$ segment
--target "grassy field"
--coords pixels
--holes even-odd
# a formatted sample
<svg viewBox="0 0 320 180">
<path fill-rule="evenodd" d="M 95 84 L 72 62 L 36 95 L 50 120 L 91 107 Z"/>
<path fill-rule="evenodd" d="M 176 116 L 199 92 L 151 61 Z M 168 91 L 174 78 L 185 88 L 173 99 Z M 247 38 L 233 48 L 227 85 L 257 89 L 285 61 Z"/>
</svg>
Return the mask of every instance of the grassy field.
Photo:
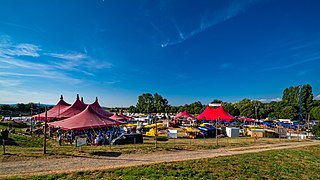
<svg viewBox="0 0 320 180">
<path fill-rule="evenodd" d="M 162 151 L 171 151 L 190 150 L 209 149 L 238 147 L 253 146 L 251 145 L 271 144 L 298 141 L 294 139 L 290 140 L 273 138 L 260 138 L 255 142 L 251 137 L 229 138 L 218 138 L 218 145 L 216 145 L 216 138 L 200 139 L 188 139 L 180 138 L 175 140 L 171 139 L 168 141 L 158 141 L 156 145 L 154 138 L 148 137 L 144 137 L 144 144 L 135 144 L 107 146 L 82 146 L 82 152 L 79 152 L 79 148 L 65 143 L 63 143 L 63 146 L 59 146 L 58 142 L 54 139 L 49 139 L 47 145 L 47 154 L 43 156 L 43 137 L 33 136 L 34 137 L 10 134 L 7 142 L 6 151 L 7 154 L 4 155 L 0 152 L 0 160 L 5 161 L 9 161 L 28 160 L 34 158 L 57 158 L 61 157 L 84 156 L 91 156 L 96 153 L 103 152 L 117 152 L 122 154 L 141 153 L 152 153 Z"/>
<path fill-rule="evenodd" d="M 302 148 L 268 151 L 257 153 L 246 154 L 215 158 L 213 159 L 206 159 L 194 160 L 170 163 L 166 163 L 125 168 L 109 170 L 89 171 L 84 171 L 67 174 L 59 174 L 44 176 L 35 176 L 28 179 L 291 179 L 320 179 L 320 146 L 311 146 Z M 8 179 L 21 179 L 16 177 Z"/>
</svg>

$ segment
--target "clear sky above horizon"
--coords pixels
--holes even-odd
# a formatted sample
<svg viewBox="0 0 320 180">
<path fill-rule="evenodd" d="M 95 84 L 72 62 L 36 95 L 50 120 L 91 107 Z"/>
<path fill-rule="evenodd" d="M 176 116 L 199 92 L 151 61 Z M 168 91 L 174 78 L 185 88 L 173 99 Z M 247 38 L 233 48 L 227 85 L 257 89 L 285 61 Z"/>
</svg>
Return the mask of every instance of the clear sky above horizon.
<svg viewBox="0 0 320 180">
<path fill-rule="evenodd" d="M 144 93 L 158 93 L 168 100 L 170 105 L 184 105 L 200 100 L 204 105 L 215 99 L 232 102 L 245 98 L 269 101 L 281 99 L 284 88 L 301 84 L 310 84 L 313 88 L 314 97 L 320 98 L 320 1 L 314 0 L 240 0 L 223 0 L 218 1 L 210 0 L 81 0 L 44 0 L 1 0 L 0 5 L 0 103 L 36 102 L 55 104 L 62 93 L 68 103 L 72 103 L 78 94 L 84 97 L 85 102 L 92 103 L 97 95 L 101 105 L 110 107 L 117 106 L 124 107 L 136 104 L 138 96 Z"/>
</svg>

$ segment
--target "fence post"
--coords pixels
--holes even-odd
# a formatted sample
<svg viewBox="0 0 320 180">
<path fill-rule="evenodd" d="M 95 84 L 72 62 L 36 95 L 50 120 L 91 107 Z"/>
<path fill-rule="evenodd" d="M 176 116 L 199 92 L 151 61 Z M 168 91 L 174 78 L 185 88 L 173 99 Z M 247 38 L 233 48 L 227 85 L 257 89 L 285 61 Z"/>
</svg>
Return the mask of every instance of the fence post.
<svg viewBox="0 0 320 180">
<path fill-rule="evenodd" d="M 5 154 L 5 139 L 3 139 L 3 154 Z"/>
</svg>

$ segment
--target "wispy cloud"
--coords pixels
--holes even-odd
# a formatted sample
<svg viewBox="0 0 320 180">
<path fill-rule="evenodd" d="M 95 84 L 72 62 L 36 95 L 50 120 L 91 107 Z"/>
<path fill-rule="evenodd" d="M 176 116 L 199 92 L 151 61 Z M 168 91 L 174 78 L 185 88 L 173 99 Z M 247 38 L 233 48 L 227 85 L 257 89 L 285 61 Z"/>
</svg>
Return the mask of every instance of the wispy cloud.
<svg viewBox="0 0 320 180">
<path fill-rule="evenodd" d="M 0 88 L 1 86 L 4 87 L 10 87 L 17 86 L 21 84 L 21 81 L 17 80 L 9 79 L 0 78 Z M 0 73 L 1 75 L 1 71 Z"/>
<path fill-rule="evenodd" d="M 61 53 L 45 53 L 45 55 L 50 56 L 55 58 L 59 58 L 62 59 L 75 61 L 78 60 L 82 60 L 88 58 L 87 54 L 80 53 L 74 52 L 72 53 L 63 53 L 65 54 Z"/>
<path fill-rule="evenodd" d="M 228 20 L 239 15 L 239 14 L 243 12 L 249 7 L 253 5 L 253 3 L 257 2 L 257 0 L 251 0 L 247 1 L 234 1 L 224 9 L 220 10 L 221 11 L 216 11 L 201 20 L 199 25 L 196 28 L 189 32 L 183 32 L 176 21 L 172 20 L 172 23 L 177 31 L 178 35 L 179 38 L 167 38 L 161 43 L 161 47 L 165 47 L 169 45 L 173 45 L 181 43 L 190 38 L 202 32 L 211 27 Z"/>
<path fill-rule="evenodd" d="M 77 52 L 59 53 L 45 53 L 45 55 L 55 58 L 66 60 L 69 60 L 64 62 L 62 66 L 59 67 L 63 68 L 63 66 L 67 69 L 70 69 L 67 67 L 70 67 L 72 69 L 77 66 L 84 66 L 90 68 L 94 68 L 98 69 L 105 68 L 111 68 L 112 66 L 112 64 L 108 62 L 104 61 L 99 61 L 88 55 L 87 54 L 87 50 L 85 49 L 86 54 Z"/>
<path fill-rule="evenodd" d="M 111 85 L 121 82 L 119 81 L 104 81 L 103 84 L 106 85 Z"/>
<path fill-rule="evenodd" d="M 10 104 L 15 103 L 22 103 L 37 102 L 54 103 L 57 101 L 56 93 L 50 93 L 46 91 L 42 91 L 33 89 L 32 90 L 24 88 L 25 89 L 19 89 L 15 87 L 9 87 L 4 90 L 0 89 L 0 94 L 1 94 L 0 98 L 0 102 L 2 103 L 6 103 Z"/>
<path fill-rule="evenodd" d="M 0 62 L 4 63 L 10 66 L 10 72 L 0 72 L 1 77 L 2 76 L 13 77 L 34 77 L 50 79 L 56 81 L 58 80 L 68 82 L 73 84 L 77 84 L 83 82 L 77 78 L 73 78 L 60 71 L 56 71 L 58 70 L 54 68 L 53 69 L 51 65 L 47 64 L 34 63 L 21 60 L 12 58 L 8 59 L 4 58 L 0 58 Z"/>
<path fill-rule="evenodd" d="M 265 103 L 274 102 L 272 101 L 277 102 L 282 101 L 282 98 L 278 97 L 276 98 L 269 98 L 271 99 L 266 98 L 258 99 L 258 101 Z"/>
<path fill-rule="evenodd" d="M 104 60 L 98 60 L 88 55 L 86 49 L 86 53 L 77 52 L 57 53 L 51 52 L 47 50 L 42 50 L 36 45 L 28 43 L 14 43 L 9 36 L 3 34 L 0 38 L 0 69 L 1 67 L 0 75 L 4 77 L 0 81 L 11 86 L 18 85 L 19 81 L 12 81 L 12 78 L 28 77 L 45 78 L 53 81 L 66 82 L 73 84 L 80 84 L 85 78 L 79 78 L 73 72 L 78 72 L 88 76 L 94 76 L 95 70 L 107 68 L 111 68 L 112 64 Z M 31 57 L 36 57 L 37 61 L 35 63 Z M 27 59 L 23 56 L 30 57 Z M 25 80 L 21 78 L 21 82 Z"/>
<path fill-rule="evenodd" d="M 320 94 L 319 94 L 313 99 L 317 100 L 320 100 Z"/>
<path fill-rule="evenodd" d="M 319 61 L 320 59 L 320 54 L 319 52 L 315 52 L 311 54 L 297 54 L 292 56 L 292 59 L 285 61 L 289 63 L 286 64 L 277 66 L 268 68 L 262 70 L 264 73 L 265 71 L 278 70 L 290 68 L 299 65 L 314 61 Z"/>
<path fill-rule="evenodd" d="M 0 57 L 8 58 L 16 56 L 24 56 L 39 57 L 39 51 L 41 51 L 41 50 L 37 45 L 26 43 L 18 43 L 16 44 L 12 42 L 9 36 L 0 36 Z"/>
</svg>

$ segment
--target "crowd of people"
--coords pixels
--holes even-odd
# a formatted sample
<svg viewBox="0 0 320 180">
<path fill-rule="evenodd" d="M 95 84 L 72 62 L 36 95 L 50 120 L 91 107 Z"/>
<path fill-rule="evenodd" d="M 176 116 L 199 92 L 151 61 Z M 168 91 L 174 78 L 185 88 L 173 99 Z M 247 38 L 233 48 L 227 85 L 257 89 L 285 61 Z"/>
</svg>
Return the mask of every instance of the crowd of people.
<svg viewBox="0 0 320 180">
<path fill-rule="evenodd" d="M 50 136 L 56 138 L 60 145 L 62 145 L 62 142 L 72 145 L 76 138 L 76 136 L 85 136 L 87 144 L 92 145 L 106 145 L 110 144 L 112 140 L 116 138 L 120 135 L 124 133 L 127 133 L 126 128 L 122 128 L 117 126 L 111 126 L 113 127 L 108 127 L 96 129 L 75 130 L 71 130 L 65 131 L 60 129 L 56 129 L 50 128 Z"/>
</svg>

